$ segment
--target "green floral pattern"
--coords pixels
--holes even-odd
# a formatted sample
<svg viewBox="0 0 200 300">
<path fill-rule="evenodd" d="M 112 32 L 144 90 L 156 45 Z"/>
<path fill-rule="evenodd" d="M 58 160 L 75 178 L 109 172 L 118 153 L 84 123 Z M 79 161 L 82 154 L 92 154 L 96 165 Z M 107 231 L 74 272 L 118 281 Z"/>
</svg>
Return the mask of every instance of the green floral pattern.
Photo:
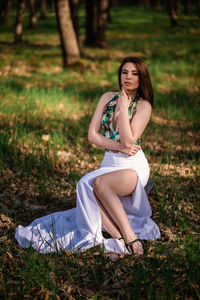
<svg viewBox="0 0 200 300">
<path fill-rule="evenodd" d="M 113 122 L 112 122 L 115 110 L 118 100 L 120 93 L 120 92 L 114 96 L 106 105 L 104 109 L 102 120 L 102 127 L 104 131 L 104 136 L 111 139 L 116 141 L 120 141 L 120 138 L 119 131 L 115 131 L 113 126 Z M 129 121 L 130 123 L 132 119 L 136 112 L 137 104 L 139 98 L 137 95 L 134 100 L 130 103 L 129 108 Z M 134 143 L 138 145 L 139 143 L 139 139 Z"/>
</svg>

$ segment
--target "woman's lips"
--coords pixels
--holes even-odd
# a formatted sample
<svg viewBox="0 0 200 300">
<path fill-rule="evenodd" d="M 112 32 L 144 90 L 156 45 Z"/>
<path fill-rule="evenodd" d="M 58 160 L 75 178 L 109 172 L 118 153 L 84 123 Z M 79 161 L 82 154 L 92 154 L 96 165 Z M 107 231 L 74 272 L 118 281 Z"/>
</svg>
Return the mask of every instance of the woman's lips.
<svg viewBox="0 0 200 300">
<path fill-rule="evenodd" d="M 126 82 L 123 84 L 127 85 L 131 85 L 133 83 L 130 82 Z"/>
</svg>

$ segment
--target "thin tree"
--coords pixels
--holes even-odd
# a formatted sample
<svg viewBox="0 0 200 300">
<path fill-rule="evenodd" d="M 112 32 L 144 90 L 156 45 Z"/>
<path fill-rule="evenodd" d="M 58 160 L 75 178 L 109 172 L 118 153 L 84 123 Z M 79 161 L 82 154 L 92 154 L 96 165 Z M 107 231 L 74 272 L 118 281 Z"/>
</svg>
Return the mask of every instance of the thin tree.
<svg viewBox="0 0 200 300">
<path fill-rule="evenodd" d="M 17 5 L 17 10 L 15 26 L 14 33 L 14 42 L 17 43 L 21 42 L 22 38 L 23 26 L 23 17 L 25 6 L 25 0 L 18 0 Z"/>
<path fill-rule="evenodd" d="M 108 19 L 108 12 L 109 4 L 108 0 L 100 0 L 98 3 L 98 23 L 97 28 L 96 45 L 103 48 L 107 47 L 106 46 L 106 30 Z"/>
<path fill-rule="evenodd" d="M 150 0 L 144 0 L 144 3 L 143 4 L 145 8 L 149 8 L 150 6 Z"/>
<path fill-rule="evenodd" d="M 40 19 L 46 19 L 46 7 L 47 5 L 46 0 L 40 0 Z"/>
<path fill-rule="evenodd" d="M 174 27 L 178 26 L 178 18 L 179 8 L 178 4 L 179 4 L 178 0 L 169 0 L 168 3 L 168 10 L 171 21 L 171 26 Z"/>
<path fill-rule="evenodd" d="M 57 21 L 58 28 L 60 36 L 62 50 L 63 58 L 63 63 L 64 67 L 79 63 L 80 61 L 80 53 L 78 45 L 78 43 L 72 21 L 70 9 L 69 0 L 55 0 L 56 17 Z"/>
<path fill-rule="evenodd" d="M 112 7 L 116 7 L 120 5 L 120 0 L 111 0 L 111 5 Z"/>
<path fill-rule="evenodd" d="M 1 0 L 0 5 L 0 22 L 2 23 L 7 21 L 8 17 L 9 14 L 11 10 L 12 2 L 11 0 Z"/>
<path fill-rule="evenodd" d="M 155 3 L 155 7 L 156 11 L 160 12 L 161 10 L 161 0 L 156 0 Z"/>
<path fill-rule="evenodd" d="M 143 6 L 143 0 L 138 0 L 138 6 L 141 7 Z"/>
<path fill-rule="evenodd" d="M 28 5 L 30 13 L 29 24 L 29 28 L 35 28 L 37 25 L 36 9 L 36 1 L 34 0 L 29 0 L 28 3 Z"/>
<path fill-rule="evenodd" d="M 112 22 L 111 14 L 112 0 L 108 0 L 108 4 L 107 15 L 107 22 L 110 23 Z"/>
<path fill-rule="evenodd" d="M 175 0 L 175 10 L 178 17 L 180 14 L 180 1 L 179 0 Z"/>
<path fill-rule="evenodd" d="M 200 0 L 196 0 L 197 10 L 197 14 L 200 18 Z"/>
<path fill-rule="evenodd" d="M 86 12 L 86 45 L 90 46 L 94 46 L 96 44 L 97 26 L 97 0 L 86 0 L 85 4 Z"/>
<path fill-rule="evenodd" d="M 73 24 L 76 35 L 76 36 L 78 43 L 80 49 L 80 25 L 78 13 L 80 1 L 78 0 L 70 0 L 70 4 L 71 14 Z"/>
<path fill-rule="evenodd" d="M 89 46 L 105 47 L 106 45 L 106 30 L 108 19 L 109 5 L 109 1 L 107 0 L 86 0 L 86 44 Z"/>
<path fill-rule="evenodd" d="M 184 13 L 188 15 L 190 14 L 191 6 L 191 1 L 189 0 L 184 0 Z"/>
</svg>

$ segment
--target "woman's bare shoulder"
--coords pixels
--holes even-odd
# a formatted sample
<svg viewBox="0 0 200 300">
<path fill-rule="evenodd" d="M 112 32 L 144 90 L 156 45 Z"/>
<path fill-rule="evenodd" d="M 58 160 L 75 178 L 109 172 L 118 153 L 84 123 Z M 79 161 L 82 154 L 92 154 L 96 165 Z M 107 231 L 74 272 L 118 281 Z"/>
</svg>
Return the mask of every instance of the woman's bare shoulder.
<svg viewBox="0 0 200 300">
<path fill-rule="evenodd" d="M 138 100 L 137 111 L 140 115 L 141 114 L 145 115 L 150 116 L 152 111 L 152 107 L 150 103 L 148 103 L 150 102 L 141 98 Z"/>
<path fill-rule="evenodd" d="M 105 93 L 101 96 L 101 97 L 99 101 L 100 104 L 105 105 L 117 94 L 117 92 L 109 91 Z"/>
<path fill-rule="evenodd" d="M 143 108 L 148 110 L 152 110 L 152 106 L 151 106 L 150 102 L 142 98 L 141 97 L 138 101 L 138 109 L 140 106 L 143 110 Z"/>
</svg>

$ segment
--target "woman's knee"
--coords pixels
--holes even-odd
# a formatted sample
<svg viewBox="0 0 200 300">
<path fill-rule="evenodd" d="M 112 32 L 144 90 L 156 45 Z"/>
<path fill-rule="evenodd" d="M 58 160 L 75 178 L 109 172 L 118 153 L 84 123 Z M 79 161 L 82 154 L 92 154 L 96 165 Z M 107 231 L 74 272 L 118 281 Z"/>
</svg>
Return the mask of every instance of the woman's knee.
<svg viewBox="0 0 200 300">
<path fill-rule="evenodd" d="M 127 169 L 128 173 L 127 171 L 127 178 L 131 178 L 133 182 L 135 179 L 137 182 L 138 175 L 136 171 L 131 169 Z"/>
<path fill-rule="evenodd" d="M 105 184 L 104 180 L 102 176 L 99 176 L 95 178 L 92 183 L 93 190 L 94 190 L 96 194 L 101 194 L 103 192 L 105 185 Z"/>
</svg>

